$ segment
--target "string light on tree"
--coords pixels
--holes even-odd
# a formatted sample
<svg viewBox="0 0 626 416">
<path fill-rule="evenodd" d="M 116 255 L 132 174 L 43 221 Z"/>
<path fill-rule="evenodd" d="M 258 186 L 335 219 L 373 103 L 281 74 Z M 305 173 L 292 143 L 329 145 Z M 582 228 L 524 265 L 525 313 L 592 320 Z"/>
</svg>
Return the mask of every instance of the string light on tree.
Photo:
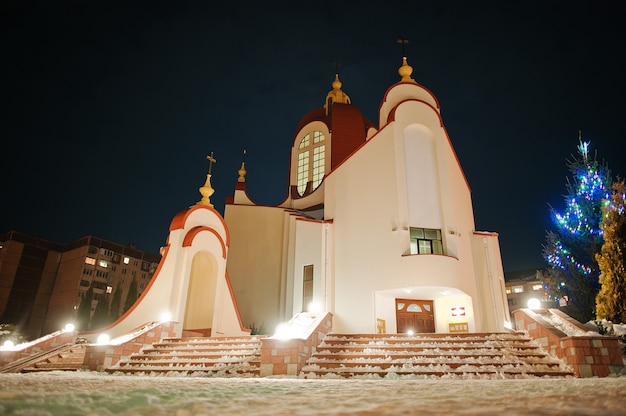
<svg viewBox="0 0 626 416">
<path fill-rule="evenodd" d="M 599 270 L 595 255 L 599 251 L 603 241 L 602 210 L 610 196 L 611 178 L 609 169 L 590 155 L 590 141 L 582 141 L 582 136 L 579 132 L 578 156 L 567 163 L 571 176 L 566 185 L 567 191 L 563 213 L 551 208 L 552 219 L 556 229 L 548 232 L 543 255 L 550 267 L 542 273 L 542 277 L 549 287 L 548 296 L 552 298 L 567 299 L 568 313 L 575 318 L 584 322 L 595 318 L 595 297 L 599 291 Z"/>
</svg>

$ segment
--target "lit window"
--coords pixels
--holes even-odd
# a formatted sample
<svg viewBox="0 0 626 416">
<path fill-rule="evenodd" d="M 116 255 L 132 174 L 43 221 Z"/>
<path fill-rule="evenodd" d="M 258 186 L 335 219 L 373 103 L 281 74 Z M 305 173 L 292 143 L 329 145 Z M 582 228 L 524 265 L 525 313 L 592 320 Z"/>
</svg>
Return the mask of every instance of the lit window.
<svg viewBox="0 0 626 416">
<path fill-rule="evenodd" d="M 128 257 L 124 257 L 123 261 L 125 265 L 126 264 L 129 264 L 130 262 L 130 258 Z"/>
<path fill-rule="evenodd" d="M 107 268 L 108 266 L 108 262 L 103 260 L 100 260 L 98 263 L 99 266 L 102 267 Z"/>
<path fill-rule="evenodd" d="M 297 188 L 300 195 L 304 194 L 308 180 L 309 166 L 309 152 L 308 150 L 298 154 L 298 160 L 297 183 Z"/>
<path fill-rule="evenodd" d="M 297 181 L 296 179 L 297 190 L 300 195 L 304 195 L 308 182 L 312 182 L 312 190 L 315 190 L 321 183 L 325 174 L 325 136 L 323 132 L 319 131 L 314 131 L 312 141 L 311 134 L 305 135 L 298 145 L 297 168 Z"/>
<path fill-rule="evenodd" d="M 414 228 L 410 228 L 410 254 L 443 254 L 443 247 L 441 234 L 441 230 L 437 229 Z"/>
<path fill-rule="evenodd" d="M 325 170 L 325 163 L 324 165 L 325 157 L 325 146 L 323 145 L 314 148 L 313 153 L 313 162 L 312 183 L 313 189 L 317 188 L 321 182 L 324 176 Z"/>
<path fill-rule="evenodd" d="M 524 291 L 524 287 L 522 286 L 514 286 L 513 289 L 513 293 L 523 293 Z"/>
<path fill-rule="evenodd" d="M 511 294 L 512 292 L 511 288 L 510 287 L 506 287 L 506 294 Z"/>
<path fill-rule="evenodd" d="M 111 294 L 112 292 L 112 288 L 113 290 L 112 286 L 107 286 L 106 288 L 106 292 L 107 294 Z"/>
<path fill-rule="evenodd" d="M 90 257 L 86 257 L 85 259 L 85 263 L 87 264 L 94 265 L 96 264 L 96 259 Z"/>
<path fill-rule="evenodd" d="M 537 291 L 538 291 L 543 289 L 543 285 L 539 284 L 536 284 L 532 286 L 532 290 Z"/>
</svg>

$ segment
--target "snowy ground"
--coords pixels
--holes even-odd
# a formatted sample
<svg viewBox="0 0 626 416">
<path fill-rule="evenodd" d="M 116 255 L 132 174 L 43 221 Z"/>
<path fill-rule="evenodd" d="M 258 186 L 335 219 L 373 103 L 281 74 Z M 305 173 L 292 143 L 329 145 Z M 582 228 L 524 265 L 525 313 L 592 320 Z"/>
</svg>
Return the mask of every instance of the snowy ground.
<svg viewBox="0 0 626 416">
<path fill-rule="evenodd" d="M 274 416 L 291 415 L 508 415 L 626 415 L 626 377 L 578 379 L 514 379 L 510 380 L 410 379 L 344 380 L 326 379 L 312 380 L 292 378 L 215 378 L 181 377 L 119 376 L 85 372 L 50 372 L 39 374 L 0 374 L 0 415 L 147 415 L 151 416 L 170 415 L 182 416 L 199 415 L 269 415 Z"/>
</svg>

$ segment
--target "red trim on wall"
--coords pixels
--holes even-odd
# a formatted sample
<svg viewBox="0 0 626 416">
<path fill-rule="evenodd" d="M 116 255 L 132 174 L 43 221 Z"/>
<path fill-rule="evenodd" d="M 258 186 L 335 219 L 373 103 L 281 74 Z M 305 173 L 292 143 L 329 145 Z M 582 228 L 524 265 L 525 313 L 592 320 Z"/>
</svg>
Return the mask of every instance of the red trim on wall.
<svg viewBox="0 0 626 416">
<path fill-rule="evenodd" d="M 225 272 L 225 278 L 228 289 L 235 309 L 236 315 L 238 319 L 240 327 L 241 330 L 250 332 L 252 330 L 249 328 L 247 328 L 243 325 L 240 313 L 237 302 L 235 298 L 234 292 L 232 288 L 231 282 L 229 277 L 228 272 Z"/>
<path fill-rule="evenodd" d="M 220 220 L 224 228 L 226 235 L 226 246 L 230 246 L 230 237 L 228 228 L 224 219 L 220 213 L 212 207 L 204 205 L 195 205 L 188 209 L 182 211 L 175 215 L 172 221 L 171 220 L 169 231 L 175 231 L 173 230 L 183 229 L 188 218 L 193 212 L 197 210 L 204 209 L 208 210 L 215 214 Z"/>
<path fill-rule="evenodd" d="M 473 231 L 473 234 L 475 235 L 492 236 L 497 237 L 500 235 L 496 232 L 492 232 L 478 231 Z"/>
<path fill-rule="evenodd" d="M 188 247 L 192 245 L 195 237 L 200 233 L 204 231 L 208 231 L 216 236 L 220 243 L 222 248 L 222 258 L 226 259 L 226 246 L 224 242 L 219 234 L 215 229 L 204 226 L 197 226 L 190 229 L 185 236 L 183 240 L 182 247 Z"/>
<path fill-rule="evenodd" d="M 163 248 L 163 254 L 158 266 L 148 284 L 139 297 L 127 311 L 114 322 L 102 328 L 95 330 L 84 331 L 79 334 L 89 334 L 98 333 L 109 330 L 119 324 L 131 314 L 134 310 L 143 300 L 147 295 L 155 281 L 156 281 L 161 270 L 166 260 L 169 250 L 169 246 Z M 154 321 L 160 317 L 154 317 Z M 149 322 L 152 320 L 148 320 L 145 322 Z"/>
</svg>

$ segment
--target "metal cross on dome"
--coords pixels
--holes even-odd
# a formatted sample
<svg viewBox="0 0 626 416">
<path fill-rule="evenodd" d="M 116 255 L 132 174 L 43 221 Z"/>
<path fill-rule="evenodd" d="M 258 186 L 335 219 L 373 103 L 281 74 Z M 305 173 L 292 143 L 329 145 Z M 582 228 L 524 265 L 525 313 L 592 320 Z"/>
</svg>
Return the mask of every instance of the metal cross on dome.
<svg viewBox="0 0 626 416">
<path fill-rule="evenodd" d="M 211 152 L 212 153 L 205 158 L 209 161 L 209 168 L 208 173 L 211 174 L 212 167 L 213 163 L 216 163 L 216 159 L 214 158 L 214 154 L 215 153 Z"/>
<path fill-rule="evenodd" d="M 402 35 L 397 39 L 397 43 L 400 44 L 401 44 L 402 50 L 402 55 L 403 57 L 406 56 L 405 53 L 405 44 L 406 46 L 409 42 L 408 39 L 405 39 L 404 35 Z"/>
</svg>

